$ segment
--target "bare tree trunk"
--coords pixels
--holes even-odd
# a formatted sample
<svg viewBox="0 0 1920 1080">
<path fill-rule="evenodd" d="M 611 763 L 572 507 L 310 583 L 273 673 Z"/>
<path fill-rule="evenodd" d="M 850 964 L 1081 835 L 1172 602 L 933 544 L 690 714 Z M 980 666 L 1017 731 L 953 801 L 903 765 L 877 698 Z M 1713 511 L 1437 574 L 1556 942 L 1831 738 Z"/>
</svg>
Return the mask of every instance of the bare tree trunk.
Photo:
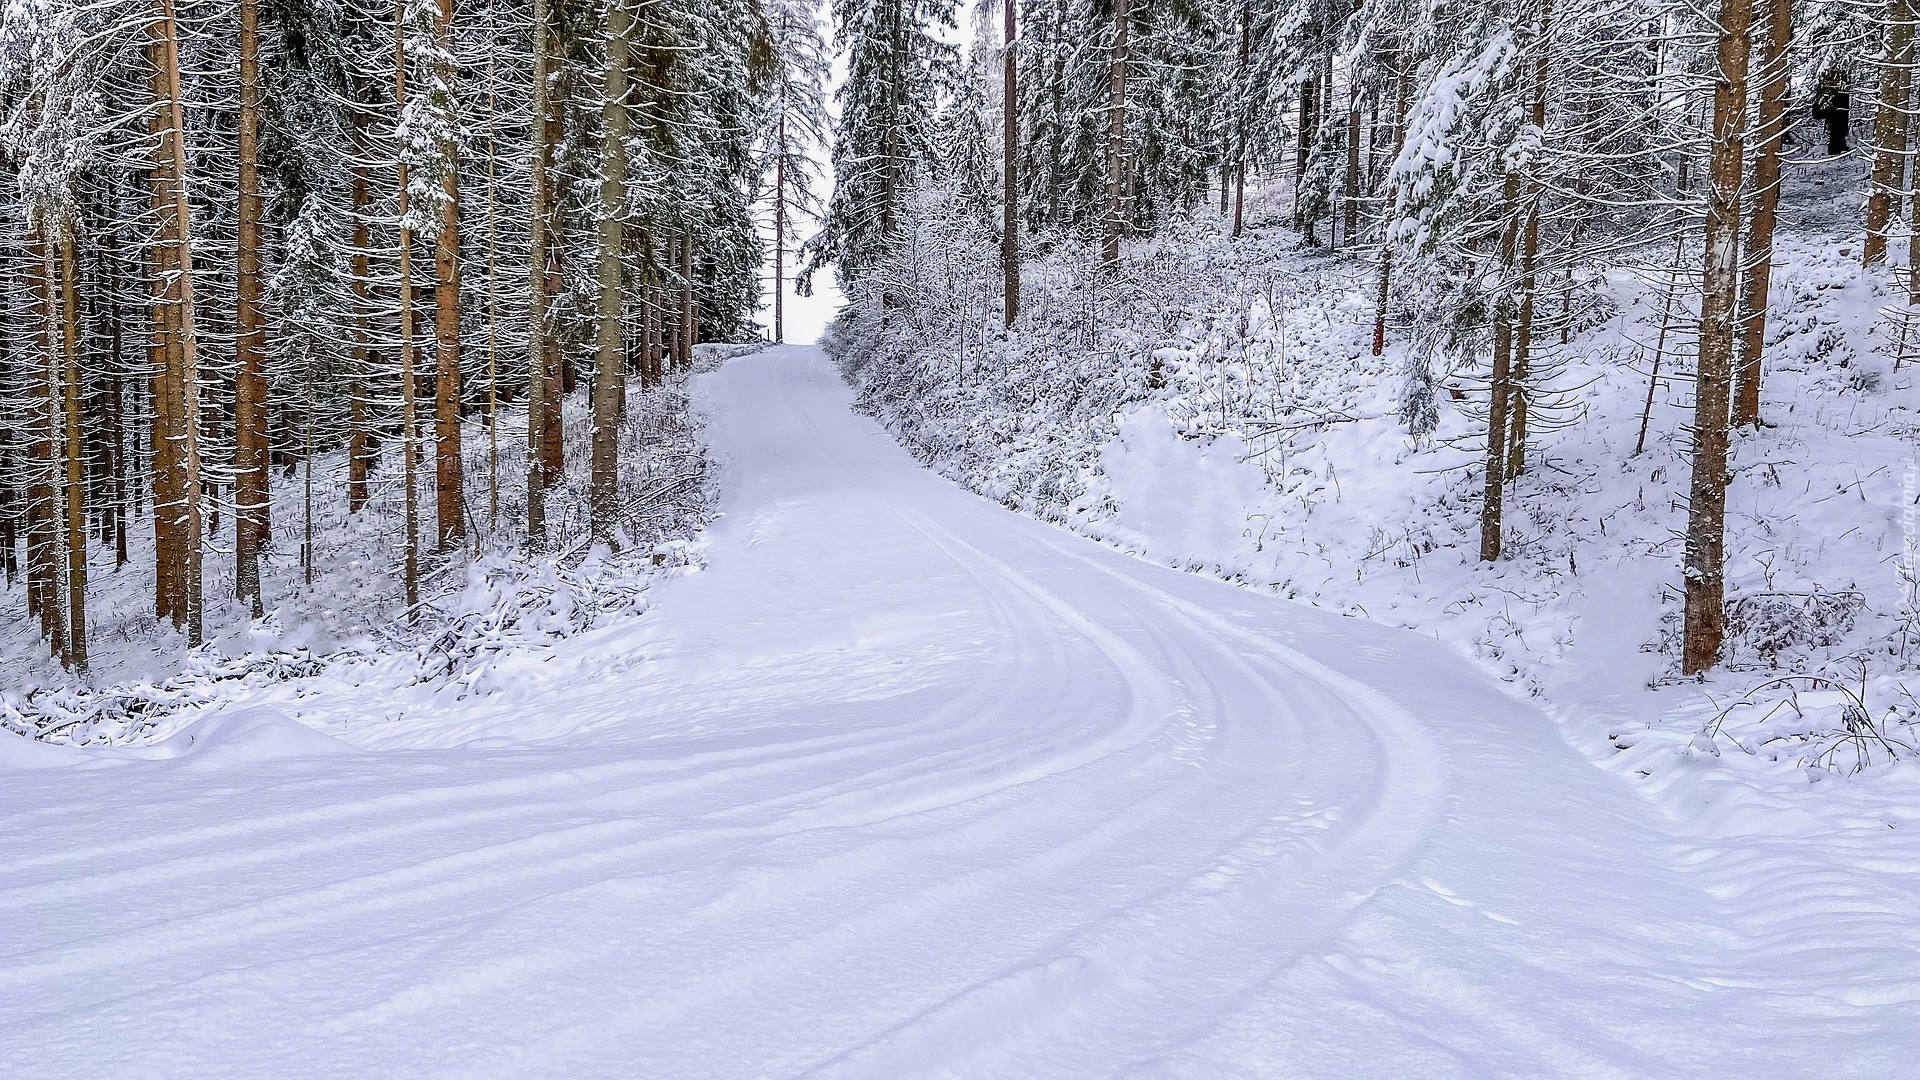
<svg viewBox="0 0 1920 1080">
<path fill-rule="evenodd" d="M 1104 268 L 1111 269 L 1118 265 L 1120 251 L 1120 241 L 1128 223 L 1127 188 L 1128 157 L 1127 152 L 1127 73 L 1130 25 L 1130 0 L 1113 0 L 1113 36 L 1108 68 L 1109 89 L 1106 144 L 1106 200 L 1101 259 Z"/>
<path fill-rule="evenodd" d="M 1911 0 L 1887 0 L 1885 7 L 1886 51 L 1881 61 L 1880 103 L 1875 118 L 1875 150 L 1866 215 L 1866 235 L 1862 250 L 1863 264 L 1869 266 L 1884 262 L 1887 255 L 1887 231 L 1904 182 L 1907 120 L 1906 105 L 1910 87 L 1913 56 L 1913 12 Z"/>
<path fill-rule="evenodd" d="M 461 352 L 459 248 L 461 221 L 456 167 L 452 164 L 458 153 L 457 141 L 449 137 L 440 148 L 449 163 L 444 179 L 441 220 L 436 238 L 436 313 L 435 425 L 437 545 L 442 550 L 459 545 L 466 535 L 461 434 Z M 454 15 L 454 0 L 438 0 L 436 32 L 443 53 L 452 55 L 451 25 Z M 441 66 L 439 77 L 450 85 L 456 74 L 450 62 Z"/>
<path fill-rule="evenodd" d="M 403 154 L 398 163 L 399 272 L 400 376 L 402 387 L 402 411 L 404 474 L 404 531 L 403 557 L 405 601 L 410 620 L 419 602 L 418 577 L 418 512 L 416 482 L 419 452 L 419 430 L 416 422 L 415 333 L 415 309 L 411 263 L 412 229 L 406 225 L 410 207 L 408 163 Z M 397 114 L 405 115 L 406 101 L 405 3 L 395 4 L 395 104 Z"/>
<path fill-rule="evenodd" d="M 1381 261 L 1376 300 L 1372 355 L 1381 356 L 1384 350 L 1385 324 L 1390 294 L 1393 244 L 1389 235 L 1397 192 L 1390 186 L 1387 191 L 1382 216 Z M 1403 140 L 1409 105 L 1408 75 L 1403 66 L 1396 76 L 1396 116 L 1393 135 L 1394 141 L 1393 156 L 1397 157 Z M 1396 54 L 1397 63 L 1401 58 Z"/>
<path fill-rule="evenodd" d="M 61 381 L 64 429 L 65 499 L 67 576 L 67 623 L 63 640 L 62 660 L 69 669 L 83 673 L 88 665 L 85 605 L 87 562 L 86 499 L 81 421 L 80 320 L 76 281 L 78 270 L 75 240 L 69 230 L 60 240 L 60 279 L 62 299 L 62 329 L 64 369 Z"/>
<path fill-rule="evenodd" d="M 369 427 L 367 382 L 371 371 L 369 311 L 369 281 L 370 267 L 368 218 L 371 212 L 370 182 L 364 165 L 356 163 L 351 169 L 352 253 L 351 257 L 354 336 L 348 378 L 349 409 L 347 505 L 350 513 L 356 513 L 369 501 L 368 482 L 372 453 Z M 355 103 L 353 121 L 354 147 L 359 158 L 369 157 L 366 136 L 367 114 Z"/>
<path fill-rule="evenodd" d="M 148 26 L 149 57 L 153 65 L 155 155 L 150 180 L 159 223 L 156 233 L 155 329 L 163 362 L 156 390 L 156 410 L 164 399 L 164 427 L 156 411 L 155 452 L 155 507 L 158 563 L 164 567 L 158 607 L 184 629 L 190 648 L 202 644 L 202 523 L 197 354 L 190 212 L 185 182 L 187 174 L 183 101 L 174 0 L 156 0 L 157 16 Z"/>
<path fill-rule="evenodd" d="M 1481 559 L 1494 562 L 1501 556 L 1502 543 L 1504 485 L 1507 469 L 1507 442 L 1512 383 L 1512 362 L 1515 314 L 1515 305 L 1504 284 L 1495 303 L 1486 460 L 1481 525 Z M 1500 255 L 1502 267 L 1510 273 L 1514 263 L 1521 218 L 1514 210 L 1520 198 L 1521 180 L 1518 173 L 1508 172 L 1503 187 L 1503 204 L 1509 208 L 1509 221 L 1502 234 Z"/>
<path fill-rule="evenodd" d="M 1541 200 L 1545 197 L 1543 186 L 1535 180 L 1529 184 L 1530 192 L 1521 245 L 1521 298 L 1514 345 L 1510 387 L 1511 434 L 1507 446 L 1507 472 L 1510 479 L 1524 472 L 1529 400 L 1530 361 L 1532 356 L 1532 338 L 1538 290 L 1538 261 Z M 1535 83 L 1530 120 L 1535 129 L 1544 131 L 1546 126 L 1546 101 L 1549 85 L 1553 9 L 1551 0 L 1546 0 L 1540 13 L 1539 50 L 1535 68 Z"/>
<path fill-rule="evenodd" d="M 1757 135 L 1760 145 L 1753 176 L 1753 201 L 1746 246 L 1748 270 L 1741 305 L 1737 380 L 1732 419 L 1733 426 L 1759 426 L 1763 355 L 1781 171 L 1781 150 L 1786 128 L 1786 102 L 1789 86 L 1788 48 L 1792 35 L 1792 0 L 1767 0 L 1768 28 L 1760 52 L 1761 74 L 1765 80 L 1760 97 Z"/>
<path fill-rule="evenodd" d="M 775 167 L 774 230 L 775 231 L 773 289 L 773 331 L 775 343 L 784 343 L 784 263 L 786 228 L 786 159 L 787 151 L 786 116 L 784 104 L 778 120 L 777 147 Z"/>
<path fill-rule="evenodd" d="M 499 514 L 498 451 L 498 337 L 497 300 L 498 224 L 496 121 L 496 72 L 494 55 L 490 51 L 488 63 L 487 172 L 487 214 L 488 236 L 487 261 L 488 377 L 487 427 L 489 442 L 488 454 L 489 534 L 497 531 Z"/>
<path fill-rule="evenodd" d="M 1357 83 L 1350 68 L 1348 74 L 1348 105 L 1346 127 L 1346 171 L 1343 190 L 1343 218 L 1342 227 L 1343 241 L 1349 248 L 1356 244 L 1355 236 L 1358 230 L 1358 206 L 1360 198 L 1360 163 L 1362 110 Z"/>
<path fill-rule="evenodd" d="M 628 36 L 631 16 L 622 0 L 611 0 L 607 18 L 604 94 L 602 110 L 602 145 L 598 268 L 598 321 L 592 403 L 593 419 L 590 490 L 593 534 L 603 542 L 610 540 L 617 525 L 620 409 L 620 390 L 625 378 L 625 348 L 621 274 L 627 194 L 626 165 Z"/>
<path fill-rule="evenodd" d="M 1248 90 L 1247 82 L 1250 60 L 1251 2 L 1243 2 L 1240 15 L 1240 30 L 1237 61 L 1239 101 L 1235 102 L 1235 112 L 1231 168 L 1233 175 L 1233 211 L 1231 236 L 1236 239 L 1243 234 L 1247 146 L 1244 110 L 1249 106 L 1246 98 Z M 1225 188 L 1223 183 L 1223 202 L 1225 197 Z"/>
<path fill-rule="evenodd" d="M 64 349 L 58 334 L 52 245 L 48 243 L 44 226 L 36 226 L 29 253 L 33 265 L 29 285 L 33 309 L 35 356 L 28 399 L 29 409 L 28 548 L 29 613 L 38 615 L 42 635 L 57 657 L 65 654 L 63 599 L 59 585 L 61 574 L 56 440 L 58 397 L 55 389 Z"/>
<path fill-rule="evenodd" d="M 1015 322 L 1019 311 L 1021 279 L 1019 228 L 1019 160 L 1017 74 L 1015 47 L 1018 35 L 1015 0 L 1002 0 L 1003 32 L 1003 215 L 1001 249 L 1004 276 L 1003 293 L 1004 326 L 1011 328 Z"/>
<path fill-rule="evenodd" d="M 1509 382 L 1511 429 L 1506 445 L 1508 479 L 1519 476 L 1524 470 L 1528 419 L 1531 346 L 1537 295 L 1537 262 L 1540 213 L 1539 200 L 1545 196 L 1537 182 L 1533 187 L 1531 204 L 1528 208 L 1521 247 L 1521 297 L 1512 349 L 1513 359 Z"/>
<path fill-rule="evenodd" d="M 268 433 L 267 429 L 266 324 L 264 309 L 263 208 L 259 187 L 258 157 L 261 92 L 258 65 L 258 0 L 239 0 L 239 100 L 237 243 L 237 360 L 234 389 L 235 433 L 235 585 L 237 597 L 249 602 L 254 619 L 264 616 L 259 559 L 261 549 L 269 540 Z"/>
<path fill-rule="evenodd" d="M 693 266 L 694 262 L 693 255 L 694 244 L 691 229 L 681 239 L 679 248 L 681 261 L 680 271 L 682 283 L 679 308 L 679 355 L 674 359 L 677 369 L 684 372 L 691 366 L 692 348 L 695 343 L 695 307 L 696 303 Z"/>
<path fill-rule="evenodd" d="M 547 291 L 550 199 L 549 173 L 552 157 L 549 124 L 549 98 L 550 36 L 548 0 L 533 0 L 533 145 L 531 159 L 529 294 L 530 314 L 528 402 L 528 470 L 526 492 L 529 544 L 538 545 L 545 535 L 545 493 L 552 480 L 545 467 L 546 384 L 552 334 L 550 297 Z"/>
<path fill-rule="evenodd" d="M 1724 556 L 1730 388 L 1733 358 L 1735 299 L 1740 277 L 1737 254 L 1741 207 L 1753 0 L 1720 0 L 1718 55 L 1719 77 L 1715 85 L 1706 224 L 1704 268 L 1688 522 L 1685 546 L 1685 605 L 1682 673 L 1697 674 L 1717 665 L 1724 634 Z"/>
</svg>

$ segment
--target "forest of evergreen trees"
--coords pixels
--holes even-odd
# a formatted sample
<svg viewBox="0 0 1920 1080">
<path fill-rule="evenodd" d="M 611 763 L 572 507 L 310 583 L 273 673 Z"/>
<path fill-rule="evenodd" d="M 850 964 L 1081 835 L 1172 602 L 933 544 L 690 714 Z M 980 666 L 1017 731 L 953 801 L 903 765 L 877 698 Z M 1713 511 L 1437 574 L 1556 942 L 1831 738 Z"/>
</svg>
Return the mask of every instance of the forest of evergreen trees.
<svg viewBox="0 0 1920 1080">
<path fill-rule="evenodd" d="M 1152 236 L 1204 209 L 1224 217 L 1241 237 L 1250 179 L 1283 193 L 1303 243 L 1358 259 L 1375 281 L 1371 353 L 1379 357 L 1393 336 L 1474 359 L 1485 424 L 1479 558 L 1501 560 L 1506 487 L 1526 470 L 1553 364 L 1543 345 L 1577 330 L 1609 268 L 1655 271 L 1695 292 L 1685 379 L 1694 385 L 1683 575 L 1686 607 L 1679 670 L 1697 675 L 1718 663 L 1726 630 L 1725 529 L 1730 437 L 1765 423 L 1764 357 L 1782 164 L 1862 152 L 1873 161 L 1865 202 L 1865 266 L 1885 264 L 1909 206 L 1920 224 L 1909 159 L 1915 15 L 1907 0 L 1721 0 L 1707 7 L 1656 0 L 1523 0 L 1510 4 L 1357 0 L 1007 0 L 964 9 L 931 0 L 841 0 L 836 27 L 848 67 L 834 157 L 837 183 L 814 262 L 831 257 L 870 337 L 883 335 L 925 251 L 889 248 L 903 230 L 956 250 L 1001 252 L 994 312 L 1018 329 L 1021 258 L 1086 243 L 1090 292 L 1155 273 L 1124 262 L 1123 239 Z M 1826 143 L 1793 140 L 1791 128 L 1825 121 Z M 1898 267 L 1899 291 L 1920 305 L 1920 286 Z M 1875 134 L 1850 147 L 1853 126 Z"/>
<path fill-rule="evenodd" d="M 1482 558 L 1500 558 L 1502 484 L 1526 468 L 1535 343 L 1578 317 L 1577 282 L 1614 253 L 1678 233 L 1701 299 L 1683 669 L 1713 667 L 1724 623 L 1721 566 L 1729 431 L 1761 423 L 1769 267 L 1782 156 L 1822 150 L 1784 144 L 1789 113 L 1872 119 L 1864 260 L 1885 263 L 1912 194 L 1908 165 L 1914 14 L 1907 0 L 1720 0 L 1708 9 L 1667 0 L 1520 0 L 1506 4 L 1396 0 L 833 0 L 827 11 L 809 0 L 396 0 L 9 0 L 1 40 L 0 256 L 8 315 L 0 335 L 0 557 L 56 655 L 84 669 L 89 566 L 153 560 L 155 610 L 199 642 L 205 558 L 232 558 L 236 593 L 261 610 L 259 561 L 276 515 L 269 476 L 342 450 L 356 507 L 383 470 L 402 478 L 407 603 L 416 601 L 417 560 L 504 528 L 483 511 L 499 476 L 463 468 L 463 422 L 526 409 L 523 539 L 538 548 L 561 456 L 559 402 L 577 391 L 592 400 L 594 518 L 609 529 L 619 460 L 613 433 L 632 375 L 642 392 L 687 362 L 693 342 L 783 336 L 778 284 L 769 327 L 754 322 L 767 283 L 832 267 L 855 305 L 893 305 L 886 265 L 908 217 L 940 212 L 998 254 L 976 271 L 1006 326 L 1019 324 L 1022 257 L 1081 243 L 1099 267 L 1121 263 L 1124 243 L 1201 210 L 1227 215 L 1238 236 L 1250 180 L 1285 180 L 1306 242 L 1364 254 L 1377 269 L 1374 353 L 1410 321 L 1484 347 L 1488 398 Z M 152 550 L 129 546 L 129 521 L 151 519 Z"/>
<path fill-rule="evenodd" d="M 499 531 L 497 409 L 526 409 L 525 520 L 515 526 L 537 545 L 545 529 L 545 493 L 561 476 L 560 401 L 588 387 L 595 421 L 591 460 L 596 527 L 611 527 L 619 416 L 630 373 L 644 390 L 687 361 L 694 342 L 742 337 L 759 298 L 757 216 L 804 204 L 804 140 L 821 137 L 822 28 L 806 4 L 728 0 L 513 4 L 347 0 L 30 2 L 7 5 L 0 57 L 5 116 L 0 238 L 8 319 L 0 340 L 0 570 L 26 579 L 29 612 L 68 667 L 85 668 L 89 559 L 154 560 L 156 613 L 201 640 L 203 559 L 233 558 L 235 591 L 261 614 L 260 558 L 275 515 L 269 475 L 344 449 L 349 509 L 360 508 L 384 465 L 404 473 L 406 602 L 416 602 L 421 552 L 460 550 L 473 530 Z M 462 468 L 462 421 L 480 418 L 493 442 L 484 476 Z M 129 522 L 151 515 L 153 550 L 129 550 Z"/>
</svg>

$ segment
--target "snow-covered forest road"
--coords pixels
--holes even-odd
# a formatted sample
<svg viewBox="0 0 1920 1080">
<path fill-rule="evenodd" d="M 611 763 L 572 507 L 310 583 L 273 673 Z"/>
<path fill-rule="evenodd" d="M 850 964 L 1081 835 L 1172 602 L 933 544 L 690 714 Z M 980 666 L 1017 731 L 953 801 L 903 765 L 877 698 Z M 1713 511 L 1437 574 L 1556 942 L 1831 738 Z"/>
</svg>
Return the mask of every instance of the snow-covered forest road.
<svg viewBox="0 0 1920 1080">
<path fill-rule="evenodd" d="M 734 361 L 699 384 L 724 490 L 706 571 L 662 585 L 647 617 L 566 643 L 495 696 L 389 703 L 329 690 L 299 702 L 302 720 L 353 745 L 238 735 L 181 757 L 10 770 L 0 793 L 0 1074 L 10 1077 L 1216 1077 L 1771 1077 L 1912 1075 L 1919 973 L 1889 896 L 1841 895 L 1785 858 L 1703 847 L 1620 779 L 1573 751 L 1549 720 L 1438 643 L 1150 565 L 991 505 L 926 472 L 850 404 L 850 393 L 817 349 L 788 348 Z"/>
</svg>

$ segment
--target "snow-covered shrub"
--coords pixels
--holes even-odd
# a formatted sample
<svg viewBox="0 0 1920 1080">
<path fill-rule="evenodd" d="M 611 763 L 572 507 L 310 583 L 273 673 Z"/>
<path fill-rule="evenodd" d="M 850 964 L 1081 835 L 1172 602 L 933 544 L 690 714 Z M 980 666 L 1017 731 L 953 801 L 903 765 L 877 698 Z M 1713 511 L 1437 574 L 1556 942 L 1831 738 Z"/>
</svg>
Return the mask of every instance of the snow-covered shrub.
<svg viewBox="0 0 1920 1080">
<path fill-rule="evenodd" d="M 169 717 L 217 702 L 243 688 L 320 674 L 324 663 L 306 648 L 274 649 L 227 657 L 208 647 L 190 655 L 179 674 L 162 682 L 138 681 L 128 684 L 97 688 L 81 684 L 38 688 L 22 694 L 0 693 L 0 730 L 38 740 L 75 745 L 123 744 L 142 741 L 155 733 Z"/>
<path fill-rule="evenodd" d="M 1854 628 L 1858 616 L 1865 606 L 1865 596 L 1855 591 L 1829 592 L 1816 586 L 1805 592 L 1754 592 L 1732 595 L 1725 600 L 1727 638 L 1722 652 L 1730 667 L 1757 662 L 1777 668 L 1783 656 L 1805 655 L 1809 650 L 1831 648 L 1841 645 Z"/>
</svg>

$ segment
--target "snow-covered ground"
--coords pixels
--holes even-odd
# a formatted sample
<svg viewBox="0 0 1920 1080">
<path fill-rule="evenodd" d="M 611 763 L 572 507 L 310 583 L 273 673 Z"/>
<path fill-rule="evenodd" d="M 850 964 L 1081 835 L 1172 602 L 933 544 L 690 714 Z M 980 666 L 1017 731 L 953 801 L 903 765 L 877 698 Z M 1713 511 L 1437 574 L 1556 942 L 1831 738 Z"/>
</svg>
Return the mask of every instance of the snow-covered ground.
<svg viewBox="0 0 1920 1080">
<path fill-rule="evenodd" d="M 1153 565 L 995 506 L 923 470 L 868 418 L 818 350 L 792 347 L 734 361 L 696 384 L 724 492 L 704 569 L 656 585 L 651 611 L 497 663 L 488 687 L 374 694 L 337 675 L 275 686 L 152 748 L 90 749 L 0 741 L 1 1076 L 878 1077 L 1892 1077 L 1920 1061 L 1919 807 L 1898 802 L 1840 835 L 1788 808 L 1766 819 L 1763 840 L 1715 831 L 1571 746 L 1556 723 L 1442 642 Z"/>
</svg>

